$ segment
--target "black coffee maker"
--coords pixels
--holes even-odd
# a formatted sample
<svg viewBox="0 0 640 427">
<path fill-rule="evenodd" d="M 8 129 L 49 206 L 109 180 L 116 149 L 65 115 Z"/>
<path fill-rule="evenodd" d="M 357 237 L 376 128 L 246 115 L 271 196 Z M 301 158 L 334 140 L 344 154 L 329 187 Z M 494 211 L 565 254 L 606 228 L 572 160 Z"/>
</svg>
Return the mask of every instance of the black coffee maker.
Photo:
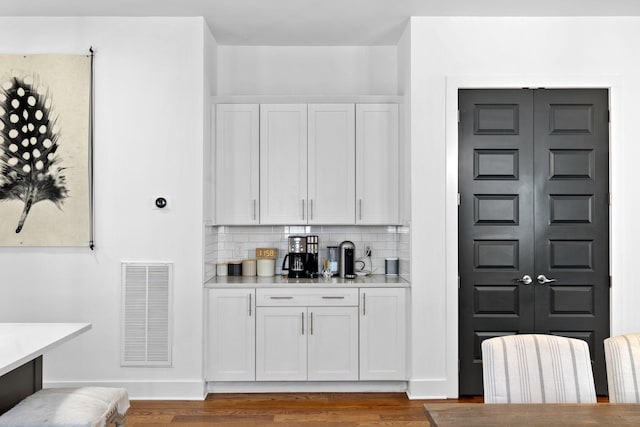
<svg viewBox="0 0 640 427">
<path fill-rule="evenodd" d="M 282 269 L 283 271 L 288 270 L 288 278 L 303 278 L 307 277 L 307 255 L 306 248 L 307 246 L 306 237 L 302 236 L 290 236 L 288 239 L 288 251 L 283 260 Z"/>
<path fill-rule="evenodd" d="M 305 265 L 306 277 L 310 278 L 314 278 L 318 277 L 318 247 L 319 237 L 316 235 L 310 235 L 306 237 L 306 261 Z"/>
<path fill-rule="evenodd" d="M 339 246 L 339 275 L 341 278 L 352 279 L 356 278 L 355 269 L 355 245 L 350 241 L 343 241 Z"/>
</svg>

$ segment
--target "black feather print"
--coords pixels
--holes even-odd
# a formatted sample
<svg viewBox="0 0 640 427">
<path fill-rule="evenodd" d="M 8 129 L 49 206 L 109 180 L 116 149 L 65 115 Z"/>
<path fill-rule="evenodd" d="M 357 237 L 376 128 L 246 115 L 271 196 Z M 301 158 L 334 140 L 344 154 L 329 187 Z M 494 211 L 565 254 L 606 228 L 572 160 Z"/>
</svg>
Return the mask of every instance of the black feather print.
<svg viewBox="0 0 640 427">
<path fill-rule="evenodd" d="M 38 83 L 35 76 L 28 76 L 24 78 L 14 77 L 2 80 L 0 84 L 0 201 L 13 200 L 20 200 L 25 203 L 15 231 L 20 234 L 32 206 L 41 201 L 48 200 L 61 207 L 63 201 L 68 195 L 63 167 L 59 165 L 60 159 L 56 154 L 58 147 L 58 135 L 54 128 L 56 119 L 52 112 L 52 101 L 48 90 Z"/>
</svg>

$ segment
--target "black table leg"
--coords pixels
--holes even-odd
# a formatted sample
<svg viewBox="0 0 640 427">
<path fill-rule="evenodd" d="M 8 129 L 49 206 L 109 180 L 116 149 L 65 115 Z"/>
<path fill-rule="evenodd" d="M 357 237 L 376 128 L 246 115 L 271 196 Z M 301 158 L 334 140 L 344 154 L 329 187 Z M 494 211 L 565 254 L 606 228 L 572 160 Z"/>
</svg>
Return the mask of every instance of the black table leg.
<svg viewBox="0 0 640 427">
<path fill-rule="evenodd" d="M 42 356 L 39 356 L 0 377 L 0 414 L 7 411 L 27 396 L 34 393 L 42 388 Z"/>
</svg>

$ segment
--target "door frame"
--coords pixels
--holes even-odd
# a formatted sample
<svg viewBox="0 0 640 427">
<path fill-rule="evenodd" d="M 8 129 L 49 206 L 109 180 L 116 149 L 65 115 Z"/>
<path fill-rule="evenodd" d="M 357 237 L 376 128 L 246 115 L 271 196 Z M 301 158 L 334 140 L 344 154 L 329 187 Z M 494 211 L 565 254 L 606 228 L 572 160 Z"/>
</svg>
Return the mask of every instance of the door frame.
<svg viewBox="0 0 640 427">
<path fill-rule="evenodd" d="M 623 145 L 622 132 L 623 114 L 622 110 L 623 82 L 620 76 L 446 76 L 445 142 L 446 148 L 445 168 L 446 172 L 445 214 L 446 222 L 445 226 L 446 242 L 445 258 L 446 288 L 446 349 L 447 397 L 459 397 L 458 346 L 458 261 L 458 207 L 457 203 L 458 183 L 458 90 L 463 89 L 488 89 L 557 88 L 578 89 L 605 88 L 609 90 L 609 109 L 610 113 L 609 134 L 609 190 L 611 197 L 609 211 L 609 261 L 612 284 L 610 291 L 610 332 L 612 336 L 621 333 L 622 317 L 621 312 L 624 290 L 617 286 L 615 278 L 621 276 L 622 263 L 621 258 L 612 256 L 623 251 L 623 233 L 621 209 L 622 192 L 623 174 L 621 170 Z"/>
</svg>

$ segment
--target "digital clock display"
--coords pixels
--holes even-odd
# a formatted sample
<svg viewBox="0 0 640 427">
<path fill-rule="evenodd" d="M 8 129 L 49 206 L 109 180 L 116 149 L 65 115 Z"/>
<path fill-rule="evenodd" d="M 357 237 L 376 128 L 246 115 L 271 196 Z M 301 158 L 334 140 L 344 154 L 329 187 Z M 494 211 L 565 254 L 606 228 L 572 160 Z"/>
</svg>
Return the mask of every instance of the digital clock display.
<svg viewBox="0 0 640 427">
<path fill-rule="evenodd" d="M 278 249 L 276 248 L 256 248 L 256 258 L 259 259 L 274 259 L 274 261 L 277 257 Z"/>
</svg>

